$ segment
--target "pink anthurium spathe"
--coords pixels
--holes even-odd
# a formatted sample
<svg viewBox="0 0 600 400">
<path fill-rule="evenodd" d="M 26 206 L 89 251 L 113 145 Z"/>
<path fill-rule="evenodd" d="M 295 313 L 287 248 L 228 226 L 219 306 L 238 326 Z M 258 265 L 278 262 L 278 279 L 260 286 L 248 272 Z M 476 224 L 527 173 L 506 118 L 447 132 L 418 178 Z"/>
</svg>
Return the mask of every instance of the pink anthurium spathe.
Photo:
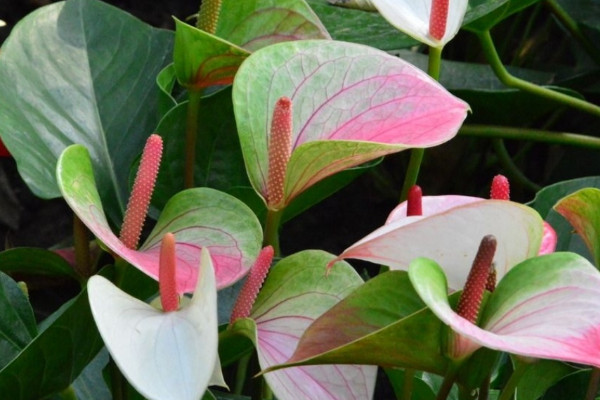
<svg viewBox="0 0 600 400">
<path fill-rule="evenodd" d="M 384 18 L 391 24 L 399 30 L 419 41 L 433 47 L 442 47 L 455 36 L 460 28 L 468 6 L 468 0 L 370 0 Z"/>
<path fill-rule="evenodd" d="M 106 218 L 96 186 L 89 154 L 83 146 L 75 145 L 66 148 L 57 163 L 57 179 L 65 200 L 83 222 L 111 251 L 154 279 L 158 280 L 160 244 L 163 237 L 167 232 L 174 232 L 177 263 L 176 281 L 178 293 L 191 293 L 196 286 L 198 266 L 202 247 L 210 248 L 217 278 L 217 288 L 223 288 L 234 283 L 246 274 L 260 250 L 262 236 L 260 224 L 252 211 L 240 201 L 224 193 L 209 188 L 197 188 L 183 191 L 174 196 L 164 208 L 157 223 L 147 239 L 138 249 L 129 246 L 113 233 Z"/>
<path fill-rule="evenodd" d="M 503 278 L 483 306 L 477 325 L 455 312 L 449 304 L 447 283 L 443 268 L 431 259 L 419 258 L 411 263 L 408 272 L 414 288 L 433 313 L 455 333 L 468 340 L 470 345 L 463 340 L 459 354 L 453 354 L 460 359 L 466 357 L 481 346 L 526 357 L 551 359 L 574 362 L 600 367 L 600 273 L 584 258 L 573 253 L 554 253 L 529 259 L 512 268 Z"/>
<path fill-rule="evenodd" d="M 282 209 L 298 195 L 317 182 L 338 172 L 381 156 L 416 147 L 423 148 L 441 144 L 454 137 L 466 117 L 469 107 L 465 102 L 455 97 L 421 70 L 398 58 L 372 48 L 345 42 L 308 40 L 280 43 L 260 49 L 246 59 L 236 75 L 233 88 L 233 100 L 237 126 L 246 167 L 252 185 L 271 209 Z M 274 153 L 280 152 L 291 155 L 283 158 L 284 164 L 270 168 L 270 160 L 275 160 Z M 269 192 L 277 194 L 276 205 L 269 202 Z M 273 189 L 269 181 L 281 182 L 278 190 Z M 279 145 L 288 142 L 291 147 L 284 149 Z M 290 134 L 290 140 L 277 137 Z"/>
<path fill-rule="evenodd" d="M 422 200 L 423 216 L 406 216 L 406 204 L 402 204 L 393 211 L 386 224 L 357 242 L 340 254 L 337 259 L 355 258 L 386 265 L 393 269 L 407 269 L 411 261 L 418 257 L 428 257 L 443 265 L 451 288 L 458 289 L 464 287 L 471 263 L 464 260 L 472 260 L 482 237 L 489 234 L 496 236 L 499 244 L 494 261 L 499 280 L 511 267 L 524 260 L 538 254 L 543 234 L 543 221 L 537 212 L 529 207 L 506 200 L 488 200 L 474 197 L 460 196 L 424 196 Z"/>
<path fill-rule="evenodd" d="M 313 321 L 364 282 L 349 264 L 343 263 L 325 280 L 323 276 L 322 265 L 332 259 L 332 255 L 319 251 L 306 251 L 297 253 L 282 260 L 269 271 L 268 268 L 273 250 L 265 247 L 238 299 L 229 329 L 245 334 L 254 342 L 258 356 L 260 367 L 264 370 L 284 362 L 293 354 L 303 333 Z M 264 377 L 277 398 L 282 400 L 345 399 L 372 399 L 377 368 L 373 366 L 357 365 L 324 365 L 296 367 L 265 373 Z M 267 272 L 268 276 L 261 289 L 260 283 Z M 255 302 L 254 297 L 260 287 L 260 291 Z"/>
<path fill-rule="evenodd" d="M 197 287 L 191 300 L 180 308 L 170 311 L 155 308 L 123 292 L 108 280 L 100 276 L 93 276 L 88 282 L 89 300 L 93 316 L 107 348 L 119 368 L 128 381 L 146 398 L 158 400 L 196 400 L 201 398 L 208 385 L 226 386 L 223 380 L 218 355 L 218 331 L 216 281 L 211 258 L 208 250 L 204 248 L 201 253 Z"/>
</svg>

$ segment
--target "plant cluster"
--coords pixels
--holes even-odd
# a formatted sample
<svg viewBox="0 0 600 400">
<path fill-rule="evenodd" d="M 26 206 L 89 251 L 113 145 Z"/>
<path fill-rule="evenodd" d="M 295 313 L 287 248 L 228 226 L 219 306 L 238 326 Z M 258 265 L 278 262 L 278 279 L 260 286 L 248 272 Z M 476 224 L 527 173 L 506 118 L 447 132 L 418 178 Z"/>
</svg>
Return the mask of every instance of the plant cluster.
<svg viewBox="0 0 600 400">
<path fill-rule="evenodd" d="M 16 247 L 0 252 L 0 389 L 2 398 L 187 399 L 374 399 L 376 382 L 389 382 L 397 399 L 596 399 L 600 374 L 600 179 L 591 176 L 540 187 L 527 177 L 533 141 L 556 151 L 572 145 L 593 153 L 600 141 L 584 129 L 577 134 L 549 130 L 567 114 L 599 118 L 600 107 L 577 93 L 577 81 L 596 82 L 600 50 L 591 41 L 596 33 L 572 7 L 580 2 L 564 0 L 308 0 L 203 0 L 198 14 L 186 21 L 175 19 L 175 32 L 154 28 L 99 0 L 68 0 L 40 8 L 16 24 L 0 51 L 0 116 L 1 156 L 14 158 L 24 182 L 39 198 L 62 198 L 73 212 L 73 236 L 69 245 L 50 249 Z M 406 150 L 398 201 L 383 225 L 337 254 L 311 248 L 286 255 L 281 226 L 366 174 L 391 183 L 388 161 Z M 511 26 L 524 37 L 512 61 L 522 64 L 541 12 L 555 17 L 583 61 L 544 82 L 551 73 L 504 66 L 491 30 Z M 446 172 L 433 172 L 426 160 L 439 157 L 436 147 L 459 140 L 458 134 L 471 140 L 489 195 L 429 194 L 428 183 Z M 77 282 L 82 290 L 43 321 L 36 321 L 25 282 L 12 279 L 20 274 L 63 277 Z M 489 66 L 441 58 L 445 47 L 453 58 L 461 52 L 450 40 L 469 31 Z M 486 173 L 494 168 L 510 177 L 519 189 L 538 192 L 529 205 L 511 200 L 509 180 L 503 175 Z M 349 259 L 369 262 L 367 273 L 350 265 Z M 491 143 L 496 155 L 488 161 L 483 147 Z"/>
</svg>

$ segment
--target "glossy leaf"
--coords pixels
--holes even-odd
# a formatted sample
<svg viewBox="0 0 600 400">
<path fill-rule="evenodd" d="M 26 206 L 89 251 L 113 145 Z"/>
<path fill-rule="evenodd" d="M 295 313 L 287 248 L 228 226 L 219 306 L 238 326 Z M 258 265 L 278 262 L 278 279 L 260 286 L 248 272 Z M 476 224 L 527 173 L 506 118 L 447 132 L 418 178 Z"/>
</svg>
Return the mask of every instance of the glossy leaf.
<svg viewBox="0 0 600 400">
<path fill-rule="evenodd" d="M 330 41 L 298 41 L 278 44 L 259 50 L 246 60 L 237 74 L 233 89 L 234 109 L 243 153 L 250 180 L 255 190 L 264 197 L 267 177 L 267 142 L 274 105 L 279 98 L 287 95 L 293 102 L 293 152 L 288 165 L 285 183 L 286 204 L 311 185 L 339 171 L 378 157 L 413 147 L 429 147 L 445 142 L 454 136 L 466 116 L 468 105 L 450 94 L 423 72 L 397 58 L 377 50 L 354 44 Z M 419 96 L 413 96 L 415 90 L 419 90 Z"/>
<path fill-rule="evenodd" d="M 531 258 L 514 267 L 499 283 L 482 310 L 479 326 L 474 325 L 454 312 L 448 303 L 446 281 L 443 269 L 431 259 L 419 258 L 412 262 L 409 269 L 409 275 L 415 289 L 431 310 L 456 333 L 471 340 L 473 350 L 480 346 L 527 357 L 553 359 L 600 366 L 600 344 L 597 339 L 600 322 L 600 274 L 587 260 L 573 253 L 554 253 L 549 255 Z"/>
<path fill-rule="evenodd" d="M 429 30 L 432 6 L 432 0 L 423 0 L 419 1 L 411 0 L 370 0 L 379 11 L 388 21 L 391 24 L 401 31 L 423 43 L 433 47 L 442 47 L 456 35 L 462 24 L 463 18 L 469 4 L 469 0 L 455 0 L 449 2 L 445 33 L 440 39 L 436 39 L 429 34 Z"/>
<path fill-rule="evenodd" d="M 600 189 L 594 188 L 587 188 L 580 190 L 561 199 L 553 208 L 565 218 L 567 219 L 586 244 L 588 248 L 593 255 L 595 261 L 595 265 L 600 269 Z"/>
<path fill-rule="evenodd" d="M 166 312 L 157 309 L 123 292 L 106 279 L 100 276 L 91 277 L 88 284 L 90 306 L 96 323 L 109 352 L 128 381 L 143 395 L 151 399 L 184 399 L 195 400 L 201 397 L 210 383 L 218 383 L 222 381 L 213 382 L 211 377 L 215 368 L 220 368 L 217 355 L 218 334 L 217 329 L 217 311 L 216 280 L 209 252 L 205 247 L 202 251 L 197 285 L 190 303 L 173 312 Z"/>
<path fill-rule="evenodd" d="M 330 39 L 328 32 L 308 5 L 304 0 L 247 0 L 241 3 L 236 0 L 220 0 L 220 16 L 216 22 L 214 34 L 250 51 L 254 51 L 267 46 L 284 41 L 315 39 Z"/>
<path fill-rule="evenodd" d="M 367 45 L 384 50 L 396 50 L 402 48 L 407 48 L 418 44 L 418 42 L 410 37 L 401 33 L 387 22 L 379 13 L 347 8 L 335 7 L 327 0 L 307 0 L 309 4 L 323 23 L 334 40 L 345 41 Z"/>
<path fill-rule="evenodd" d="M 29 344 L 29 343 L 37 334 L 37 327 L 32 308 L 27 297 L 14 280 L 4 273 L 0 273 L 0 315 L 3 315 L 0 319 L 0 368 L 5 366 L 14 356 Z"/>
<path fill-rule="evenodd" d="M 196 150 L 196 163 L 194 181 L 198 186 L 205 186 L 224 191 L 228 191 L 233 187 L 249 185 L 239 144 L 231 102 L 231 89 L 225 89 L 211 96 L 203 98 L 200 103 L 198 122 L 199 129 Z M 157 130 L 163 139 L 164 146 L 163 157 L 153 197 L 153 205 L 162 209 L 169 199 L 185 187 L 183 175 L 185 156 L 185 138 L 186 118 L 188 103 L 184 102 L 174 107 L 166 114 L 158 125 Z"/>
<path fill-rule="evenodd" d="M 0 252 L 0 271 L 13 273 L 15 272 L 36 275 L 44 275 L 66 277 L 81 281 L 82 277 L 79 277 L 67 260 L 55 252 L 39 248 L 14 248 Z"/>
<path fill-rule="evenodd" d="M 100 198 L 96 189 L 92 167 L 87 150 L 83 146 L 75 145 L 65 150 L 59 161 L 57 172 L 60 187 L 67 202 L 77 215 L 102 242 L 115 253 L 153 278 L 157 280 L 160 243 L 165 233 L 170 232 L 175 234 L 177 258 L 177 289 L 179 293 L 194 291 L 200 257 L 200 248 L 207 247 L 211 250 L 217 278 L 217 287 L 221 288 L 232 284 L 245 275 L 259 252 L 262 240 L 260 224 L 252 212 L 240 201 L 226 194 L 207 188 L 196 188 L 180 192 L 168 202 L 149 237 L 138 251 L 126 247 L 111 230 L 105 216 Z"/>
<path fill-rule="evenodd" d="M 110 219 L 119 222 L 127 197 L 129 168 L 160 117 L 157 112 L 158 93 L 155 89 L 155 77 L 171 57 L 172 32 L 154 29 L 129 15 L 103 2 L 94 0 L 70 0 L 42 7 L 24 18 L 14 29 L 2 47 L 0 62 L 0 106 L 0 130 L 3 140 L 17 161 L 20 174 L 33 192 L 40 197 L 49 198 L 61 196 L 55 177 L 56 162 L 63 149 L 74 143 L 84 144 L 90 151 L 98 181 L 98 189 L 105 202 Z"/>
<path fill-rule="evenodd" d="M 487 31 L 499 23 L 503 20 L 529 6 L 539 1 L 539 0 L 472 0 L 469 2 L 470 8 L 465 17 L 465 29 L 477 32 Z"/>
<path fill-rule="evenodd" d="M 494 261 L 498 279 L 502 278 L 514 265 L 538 253 L 543 233 L 543 222 L 535 210 L 517 203 L 503 200 L 486 200 L 472 201 L 472 198 L 466 198 L 467 203 L 451 208 L 441 213 L 419 217 L 407 217 L 395 220 L 376 230 L 345 250 L 337 259 L 356 258 L 388 266 L 392 269 L 407 269 L 411 261 L 417 257 L 427 257 L 435 260 L 443 265 L 451 288 L 458 289 L 463 287 L 481 239 L 486 235 L 492 234 L 496 237 L 498 244 Z M 457 196 L 451 196 L 448 201 L 466 201 Z M 426 212 L 430 206 L 426 202 L 424 206 Z M 440 196 L 441 200 L 445 200 L 446 196 Z"/>
<path fill-rule="evenodd" d="M 240 319 L 233 326 L 233 331 L 241 331 L 254 341 L 257 350 L 260 366 L 264 369 L 283 362 L 289 358 L 297 345 L 299 338 L 310 323 L 339 301 L 355 288 L 361 285 L 362 280 L 348 264 L 340 265 L 340 269 L 325 277 L 325 266 L 334 256 L 321 251 L 312 250 L 295 254 L 282 260 L 272 268 L 261 290 L 248 319 Z M 370 399 L 374 390 L 376 367 L 354 365 L 336 366 L 315 366 L 287 369 L 264 374 L 277 399 Z"/>
<path fill-rule="evenodd" d="M 102 341 L 94 325 L 87 299 L 87 292 L 83 291 L 74 299 L 63 305 L 56 313 L 51 316 L 40 332 L 13 360 L 0 370 L 0 391 L 3 397 L 18 400 L 39 399 L 66 388 L 95 356 L 102 346 Z"/>
<path fill-rule="evenodd" d="M 440 348 L 443 329 L 439 320 L 430 312 L 424 309 L 425 305 L 414 291 L 405 271 L 390 271 L 371 279 L 357 289 L 311 324 L 301 338 L 296 350 L 290 359 L 286 360 L 286 365 L 305 364 L 358 363 L 418 369 L 444 374 L 448 363 Z"/>
</svg>

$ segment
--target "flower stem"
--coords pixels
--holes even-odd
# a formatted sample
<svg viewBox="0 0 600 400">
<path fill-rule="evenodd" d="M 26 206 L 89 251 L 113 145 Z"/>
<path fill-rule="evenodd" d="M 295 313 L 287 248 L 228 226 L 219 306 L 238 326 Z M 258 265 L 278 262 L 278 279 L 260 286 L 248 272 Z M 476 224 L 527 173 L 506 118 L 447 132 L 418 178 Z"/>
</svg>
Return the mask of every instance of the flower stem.
<svg viewBox="0 0 600 400">
<path fill-rule="evenodd" d="M 436 397 L 436 400 L 446 400 L 454 384 L 458 371 L 459 367 L 459 363 L 450 363 L 447 371 L 441 386 Z"/>
<path fill-rule="evenodd" d="M 202 91 L 189 90 L 189 99 L 187 107 L 186 132 L 185 145 L 185 159 L 184 182 L 184 186 L 186 189 L 194 187 L 194 172 L 196 153 L 196 146 L 198 131 L 198 118 L 200 103 L 202 95 Z"/>
<path fill-rule="evenodd" d="M 279 210 L 275 210 L 267 209 L 267 217 L 264 229 L 264 235 L 263 246 L 272 246 L 274 251 L 274 257 L 280 257 L 279 233 L 279 229 L 281 218 L 283 214 L 284 209 Z"/>
<path fill-rule="evenodd" d="M 421 148 L 416 148 L 411 150 L 409 162 L 402 189 L 400 198 L 400 202 L 406 200 L 409 191 L 412 186 L 416 184 L 420 168 L 424 155 L 425 150 Z M 439 80 L 441 65 L 441 60 L 442 48 L 430 47 L 429 50 L 428 73 L 434 80 Z"/>
<path fill-rule="evenodd" d="M 75 213 L 73 219 L 73 235 L 76 263 L 75 261 L 76 271 L 80 277 L 85 279 L 93 275 L 90 258 L 89 239 L 88 229 Z"/>
<path fill-rule="evenodd" d="M 530 363 L 523 362 L 515 359 L 515 367 L 513 372 L 497 400 L 511 400 L 514 392 L 520 380 L 531 364 Z"/>
<path fill-rule="evenodd" d="M 564 132 L 552 132 L 543 130 L 487 125 L 470 125 L 462 125 L 459 134 L 461 135 L 521 140 L 527 140 L 552 144 L 566 145 L 591 149 L 600 149 L 600 138 L 572 133 Z"/>
<path fill-rule="evenodd" d="M 549 99 L 594 115 L 600 117 L 600 107 L 586 101 L 534 84 L 511 75 L 504 66 L 497 52 L 489 30 L 477 33 L 480 42 L 484 53 L 492 69 L 501 82 L 507 86 L 517 88 L 544 98 Z"/>
<path fill-rule="evenodd" d="M 248 353 L 240 358 L 238 362 L 235 379 L 234 389 L 233 393 L 237 395 L 241 395 L 245 384 L 247 372 L 248 365 L 252 355 L 252 353 Z"/>
</svg>

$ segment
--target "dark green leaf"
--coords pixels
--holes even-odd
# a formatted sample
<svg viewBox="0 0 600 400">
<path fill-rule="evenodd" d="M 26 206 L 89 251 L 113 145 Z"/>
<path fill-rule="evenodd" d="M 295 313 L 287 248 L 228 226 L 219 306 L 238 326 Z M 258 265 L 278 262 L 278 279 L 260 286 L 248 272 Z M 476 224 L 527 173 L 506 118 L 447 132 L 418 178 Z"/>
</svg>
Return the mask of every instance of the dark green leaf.
<svg viewBox="0 0 600 400">
<path fill-rule="evenodd" d="M 482 32 L 490 29 L 508 17 L 535 3 L 540 0 L 470 0 L 469 4 L 469 8 L 464 18 L 463 27 L 468 30 L 476 32 Z"/>
<path fill-rule="evenodd" d="M 141 151 L 146 137 L 152 132 L 160 117 L 157 111 L 159 95 L 155 85 L 156 76 L 171 57 L 172 33 L 150 27 L 126 13 L 103 2 L 94 0 L 69 0 L 40 8 L 19 22 L 3 45 L 0 61 L 0 130 L 3 140 L 17 161 L 21 175 L 34 193 L 40 197 L 51 198 L 60 196 L 55 177 L 55 164 L 63 149 L 74 143 L 84 144 L 91 153 L 101 195 L 111 218 L 116 221 L 120 220 L 128 192 L 128 175 L 131 164 Z"/>
<path fill-rule="evenodd" d="M 81 279 L 74 270 L 72 266 L 62 257 L 54 252 L 39 248 L 13 248 L 0 253 L 0 271 L 14 273 L 15 272 L 29 274 L 53 276 L 69 277 L 81 282 Z"/>
</svg>

